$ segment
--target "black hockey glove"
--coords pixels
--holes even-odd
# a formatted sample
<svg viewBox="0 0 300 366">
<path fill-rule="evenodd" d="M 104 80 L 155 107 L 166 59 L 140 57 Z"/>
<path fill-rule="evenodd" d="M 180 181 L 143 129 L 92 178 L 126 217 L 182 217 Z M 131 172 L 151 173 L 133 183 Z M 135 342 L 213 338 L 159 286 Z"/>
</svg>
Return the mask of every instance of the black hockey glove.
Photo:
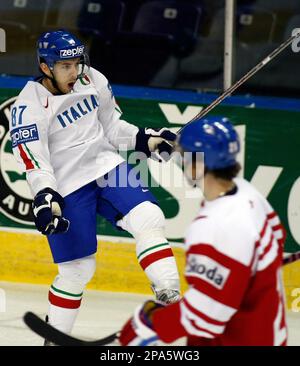
<svg viewBox="0 0 300 366">
<path fill-rule="evenodd" d="M 136 138 L 136 143 L 135 150 L 144 153 L 147 157 L 151 157 L 159 161 L 163 161 L 156 154 L 163 156 L 165 154 L 171 155 L 173 148 L 172 142 L 176 140 L 177 135 L 168 129 L 166 128 L 155 129 L 149 128 L 141 128 L 138 132 Z"/>
<path fill-rule="evenodd" d="M 63 197 L 57 192 L 50 188 L 45 188 L 37 193 L 33 201 L 32 205 L 34 217 L 35 224 L 37 229 L 44 235 L 48 235 L 67 232 L 70 222 L 62 216 L 62 211 L 65 205 Z"/>
</svg>

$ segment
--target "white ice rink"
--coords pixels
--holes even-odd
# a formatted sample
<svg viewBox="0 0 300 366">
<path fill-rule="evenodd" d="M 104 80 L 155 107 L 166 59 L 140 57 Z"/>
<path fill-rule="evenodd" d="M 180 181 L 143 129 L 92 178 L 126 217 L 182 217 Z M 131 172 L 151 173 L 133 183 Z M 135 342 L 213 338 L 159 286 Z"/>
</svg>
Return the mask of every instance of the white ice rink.
<svg viewBox="0 0 300 366">
<path fill-rule="evenodd" d="M 43 342 L 41 338 L 30 331 L 25 325 L 22 320 L 22 315 L 27 311 L 32 311 L 44 318 L 48 307 L 48 286 L 21 284 L 4 282 L 0 282 L 0 289 L 3 289 L 6 296 L 6 312 L 0 312 L 0 346 L 41 346 Z M 149 296 L 138 295 L 125 293 L 115 293 L 95 291 L 85 291 L 85 295 L 83 299 L 81 309 L 74 328 L 73 335 L 88 339 L 102 338 L 119 330 L 122 325 L 128 319 L 136 305 L 140 303 Z M 289 339 L 289 345 L 293 346 L 300 345 L 300 313 L 296 313 L 288 312 Z M 179 346 L 183 344 L 183 339 L 177 342 Z"/>
</svg>

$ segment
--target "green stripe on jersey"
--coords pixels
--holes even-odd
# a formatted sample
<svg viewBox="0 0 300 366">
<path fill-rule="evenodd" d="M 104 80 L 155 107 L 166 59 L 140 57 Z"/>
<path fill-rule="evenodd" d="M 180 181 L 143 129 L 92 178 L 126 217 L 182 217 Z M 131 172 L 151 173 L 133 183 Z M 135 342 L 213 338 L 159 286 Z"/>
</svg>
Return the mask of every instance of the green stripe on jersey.
<svg viewBox="0 0 300 366">
<path fill-rule="evenodd" d="M 90 82 L 86 80 L 82 77 L 79 78 L 79 79 L 82 85 L 86 85 L 90 84 Z"/>
<path fill-rule="evenodd" d="M 79 294 L 74 294 L 60 290 L 56 288 L 52 285 L 51 284 L 51 289 L 52 289 L 56 292 L 69 296 L 74 297 L 81 297 L 83 294 L 83 292 Z"/>
<path fill-rule="evenodd" d="M 169 243 L 161 243 L 163 244 L 159 244 L 151 247 L 145 250 L 138 255 L 137 259 L 138 259 L 142 256 L 147 252 L 151 251 L 160 247 L 164 247 L 163 246 L 169 247 Z"/>
<path fill-rule="evenodd" d="M 36 166 L 36 167 L 40 169 L 40 165 L 39 164 L 34 157 L 30 150 L 25 143 L 23 144 L 25 148 L 28 155 L 30 156 L 31 160 L 32 161 L 33 161 Z"/>
<path fill-rule="evenodd" d="M 115 110 L 121 114 L 122 114 L 122 112 L 119 108 L 115 107 Z"/>
</svg>

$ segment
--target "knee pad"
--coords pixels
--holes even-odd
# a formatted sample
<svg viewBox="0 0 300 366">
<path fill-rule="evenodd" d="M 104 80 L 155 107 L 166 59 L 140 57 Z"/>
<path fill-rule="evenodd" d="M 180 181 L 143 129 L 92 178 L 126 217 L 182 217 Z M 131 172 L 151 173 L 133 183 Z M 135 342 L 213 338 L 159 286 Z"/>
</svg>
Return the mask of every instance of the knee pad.
<svg viewBox="0 0 300 366">
<path fill-rule="evenodd" d="M 120 222 L 120 226 L 132 234 L 136 240 L 136 252 L 138 260 L 153 286 L 158 291 L 168 289 L 173 289 L 179 292 L 179 277 L 175 259 L 169 243 L 164 234 L 165 218 L 161 209 L 156 205 L 148 201 L 140 204 L 130 211 Z"/>
<path fill-rule="evenodd" d="M 149 201 L 145 201 L 135 207 L 126 215 L 118 223 L 118 225 L 131 234 L 138 240 L 140 235 L 146 231 L 150 231 L 154 229 L 159 229 L 163 232 L 165 225 L 165 217 L 160 207 L 154 204 Z"/>
<path fill-rule="evenodd" d="M 125 230 L 129 232 L 136 240 L 136 251 L 138 257 L 145 250 L 154 245 L 158 245 L 163 244 L 169 247 L 168 242 L 164 235 L 165 219 L 164 215 L 161 209 L 157 205 L 150 202 L 151 201 L 147 201 L 140 204 L 134 208 L 126 215 L 125 214 L 124 218 L 117 223 Z"/>
<path fill-rule="evenodd" d="M 68 262 L 60 263 L 58 265 L 59 274 L 55 278 L 53 285 L 57 288 L 64 291 L 76 294 L 81 293 L 84 289 L 87 283 L 90 281 L 94 274 L 96 267 L 96 263 L 95 256 L 94 255 L 86 257 L 80 259 Z"/>
</svg>

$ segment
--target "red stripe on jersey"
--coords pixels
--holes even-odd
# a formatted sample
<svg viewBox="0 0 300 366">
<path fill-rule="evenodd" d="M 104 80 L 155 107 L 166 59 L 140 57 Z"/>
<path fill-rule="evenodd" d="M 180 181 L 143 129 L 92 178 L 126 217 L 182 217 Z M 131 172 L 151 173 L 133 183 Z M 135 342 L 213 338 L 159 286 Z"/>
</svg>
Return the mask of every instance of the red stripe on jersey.
<svg viewBox="0 0 300 366">
<path fill-rule="evenodd" d="M 157 261 L 168 257 L 173 257 L 173 253 L 171 248 L 167 248 L 153 253 L 145 257 L 139 262 L 144 271 L 148 266 Z"/>
<path fill-rule="evenodd" d="M 267 218 L 268 220 L 272 219 L 277 216 L 277 213 L 274 211 L 272 212 L 268 214 L 267 213 Z"/>
<path fill-rule="evenodd" d="M 267 217 L 264 223 L 263 227 L 260 233 L 260 240 L 264 237 L 266 230 L 268 226 L 268 219 Z"/>
<path fill-rule="evenodd" d="M 26 170 L 34 169 L 34 166 L 32 162 L 28 157 L 23 148 L 21 144 L 19 144 L 18 147 L 20 154 L 21 157 L 26 167 Z"/>
<path fill-rule="evenodd" d="M 273 241 L 275 239 L 274 234 L 276 232 L 281 231 L 282 233 L 282 238 L 280 239 L 276 239 L 280 246 L 283 246 L 285 241 L 286 234 L 284 228 L 280 223 L 273 226 L 269 223 L 270 220 L 275 218 L 276 216 L 279 220 L 278 214 L 277 216 L 276 212 L 271 212 L 273 213 L 268 214 L 263 227 L 260 234 L 260 239 L 258 243 L 259 244 L 261 244 L 261 239 L 262 241 L 266 231 L 266 227 L 267 228 L 269 224 L 272 231 L 272 232 L 270 240 L 267 246 L 259 257 L 259 260 L 262 260 L 269 251 L 271 250 Z"/>
<path fill-rule="evenodd" d="M 249 271 L 249 275 L 245 276 L 238 273 L 238 271 L 233 271 L 236 273 L 231 273 L 223 289 L 218 289 L 214 287 L 205 281 L 190 275 L 185 275 L 188 284 L 198 291 L 204 294 L 223 305 L 236 309 L 240 306 L 241 299 L 244 296 L 245 290 L 248 284 L 248 280 L 250 277 L 250 269 Z M 234 276 L 239 276 L 241 277 L 234 278 Z"/>
<path fill-rule="evenodd" d="M 265 234 L 266 230 L 269 224 L 273 233 L 280 231 L 282 232 L 282 237 L 281 239 L 277 239 L 278 243 L 283 247 L 286 237 L 286 233 L 284 228 L 281 224 L 277 224 L 273 226 L 271 226 L 269 222 L 270 220 L 275 218 L 275 217 L 279 218 L 276 212 L 274 211 L 266 216 L 266 220 L 265 221 L 262 229 L 260 233 L 260 238 L 255 244 L 254 252 L 253 257 L 251 263 L 251 268 L 253 265 L 253 263 L 256 257 L 256 252 L 258 248 L 261 244 L 261 240 L 262 240 Z M 268 244 L 268 245 L 264 250 L 264 252 L 260 255 L 259 260 L 262 260 L 263 258 L 268 252 L 271 248 L 272 247 L 272 243 L 273 235 L 271 235 L 271 239 Z"/>
<path fill-rule="evenodd" d="M 282 247 L 283 247 L 284 244 L 286 239 L 286 232 L 284 226 L 282 224 L 278 224 L 273 227 L 274 232 L 276 232 L 281 231 L 282 235 L 282 238 L 277 239 L 277 240 Z"/>
<path fill-rule="evenodd" d="M 286 232 L 284 226 L 281 224 L 280 219 L 277 214 L 276 212 L 272 212 L 272 213 L 267 215 L 267 220 L 270 220 L 276 217 L 278 218 L 279 222 L 280 223 L 272 226 L 271 227 L 273 232 L 280 231 L 282 232 L 283 239 L 277 239 L 280 244 L 284 244 L 286 237 Z"/>
<path fill-rule="evenodd" d="M 260 241 L 259 240 L 255 242 L 255 245 L 253 254 L 252 259 L 250 264 L 250 268 L 252 269 L 254 262 L 256 258 L 256 252 L 260 244 Z"/>
<path fill-rule="evenodd" d="M 186 273 L 185 276 L 189 285 L 192 285 L 196 289 L 222 304 L 238 309 L 251 275 L 251 270 L 250 266 L 246 266 L 239 262 L 217 251 L 212 245 L 199 243 L 191 246 L 187 253 L 187 261 L 190 254 L 197 254 L 206 256 L 217 262 L 221 265 L 229 269 L 229 274 L 221 288 L 215 287 L 212 282 L 199 278 L 196 273 L 194 277 L 192 273 Z"/>
<path fill-rule="evenodd" d="M 49 302 L 53 305 L 64 308 L 72 309 L 76 309 L 80 307 L 81 302 L 81 298 L 80 300 L 72 300 L 59 297 L 55 295 L 50 291 L 49 292 L 49 297 L 48 295 Z"/>
<path fill-rule="evenodd" d="M 206 243 L 198 243 L 191 245 L 191 246 L 187 252 L 187 255 L 192 254 L 196 254 L 205 255 L 213 259 L 214 260 L 219 261 L 221 262 L 219 263 L 228 268 L 232 267 L 231 266 L 241 268 L 247 267 L 246 266 L 230 257 L 218 251 L 213 245 Z"/>
<path fill-rule="evenodd" d="M 272 248 L 272 244 L 274 239 L 274 237 L 272 233 L 271 236 L 270 240 L 268 244 L 265 248 L 262 254 L 259 256 L 259 260 L 262 260 L 265 256 L 270 250 Z"/>
<path fill-rule="evenodd" d="M 220 335 L 221 334 L 219 334 L 212 332 L 209 330 L 205 328 L 203 328 L 197 325 L 195 320 L 191 319 L 190 318 L 190 322 L 193 327 L 197 329 L 196 330 L 210 334 L 213 338 L 214 338 Z M 191 335 L 193 335 L 192 333 Z"/>
<path fill-rule="evenodd" d="M 205 321 L 212 324 L 212 325 L 221 326 L 225 326 L 227 322 L 222 322 L 212 318 L 208 316 L 191 305 L 185 297 L 184 298 L 183 296 L 182 301 L 187 308 L 198 317 L 203 319 Z"/>
<path fill-rule="evenodd" d="M 278 231 L 282 230 L 282 225 L 280 224 L 278 224 L 272 227 L 273 231 Z"/>
<path fill-rule="evenodd" d="M 282 248 L 281 248 L 283 251 L 284 243 L 285 243 L 287 234 L 285 229 L 283 225 L 281 223 L 281 228 L 283 237 L 280 239 L 278 239 L 278 240 L 282 246 Z"/>
</svg>

